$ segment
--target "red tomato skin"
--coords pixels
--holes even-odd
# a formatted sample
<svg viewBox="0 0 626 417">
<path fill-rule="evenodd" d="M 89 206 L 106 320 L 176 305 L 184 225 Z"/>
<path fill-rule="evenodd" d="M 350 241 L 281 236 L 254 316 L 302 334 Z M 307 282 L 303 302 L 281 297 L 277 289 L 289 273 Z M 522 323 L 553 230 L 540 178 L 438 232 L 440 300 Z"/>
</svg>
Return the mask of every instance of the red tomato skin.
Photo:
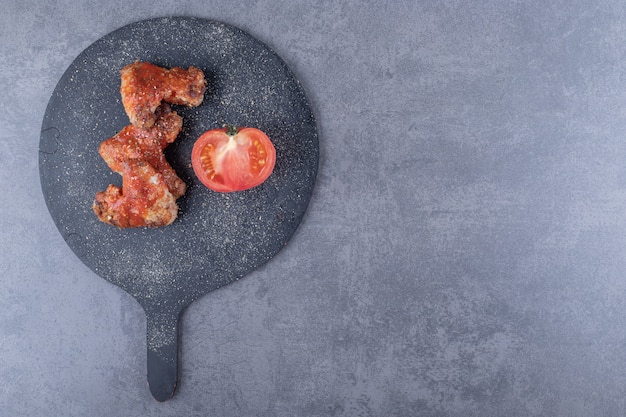
<svg viewBox="0 0 626 417">
<path fill-rule="evenodd" d="M 237 128 L 230 126 L 228 127 L 209 130 L 200 136 L 194 145 L 191 156 L 193 169 L 200 182 L 210 189 L 217 192 L 229 192 L 242 191 L 258 186 L 270 176 L 273 171 L 276 159 L 276 151 L 271 141 L 264 132 L 256 128 L 244 127 Z"/>
</svg>

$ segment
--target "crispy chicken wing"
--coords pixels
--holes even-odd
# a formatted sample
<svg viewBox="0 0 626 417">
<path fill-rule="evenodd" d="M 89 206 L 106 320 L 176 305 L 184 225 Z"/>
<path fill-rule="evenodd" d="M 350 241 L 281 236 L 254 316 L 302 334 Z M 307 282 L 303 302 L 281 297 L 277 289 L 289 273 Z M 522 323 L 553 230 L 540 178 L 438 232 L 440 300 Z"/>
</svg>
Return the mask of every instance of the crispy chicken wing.
<svg viewBox="0 0 626 417">
<path fill-rule="evenodd" d="M 177 218 L 178 210 L 175 196 L 170 192 L 163 175 L 147 162 L 141 159 L 130 159 L 120 164 L 122 179 L 122 189 L 112 184 L 103 192 L 97 192 L 93 206 L 94 211 L 101 221 L 123 228 L 132 227 L 157 227 L 171 224 Z"/>
<path fill-rule="evenodd" d="M 167 145 L 175 140 L 182 127 L 182 118 L 170 110 L 168 104 L 162 104 L 157 111 L 158 117 L 154 125 L 148 129 L 141 129 L 130 124 L 117 134 L 101 143 L 99 149 L 100 155 L 112 170 L 122 175 L 122 189 L 112 184 L 103 192 L 97 193 L 93 207 L 94 211 L 101 221 L 120 227 L 157 227 L 170 224 L 177 216 L 178 207 L 175 200 L 186 192 L 186 185 L 177 175 L 165 158 L 163 151 Z"/>
<path fill-rule="evenodd" d="M 198 106 L 203 100 L 206 84 L 202 71 L 192 67 L 187 70 L 180 68 L 165 69 L 146 62 L 135 62 L 121 71 L 122 82 L 121 89 L 122 101 L 131 123 L 114 136 L 102 142 L 99 148 L 100 155 L 112 170 L 122 175 L 122 188 L 110 184 L 104 192 L 97 192 L 93 205 L 94 212 L 101 221 L 123 228 L 132 227 L 157 227 L 171 224 L 178 216 L 176 200 L 186 192 L 186 186 L 166 160 L 163 152 L 166 147 L 175 140 L 182 128 L 182 119 L 167 103 L 191 106 Z"/>
<path fill-rule="evenodd" d="M 206 88 L 206 83 L 203 72 L 197 68 L 193 67 L 186 69 L 175 67 L 168 70 L 149 63 L 138 61 L 123 68 L 121 72 L 121 86 L 120 91 L 124 108 L 132 124 L 140 128 L 147 128 L 152 126 L 157 118 L 155 111 L 163 101 L 172 104 L 194 106 L 201 104 Z"/>
<path fill-rule="evenodd" d="M 186 185 L 177 175 L 165 158 L 163 151 L 167 146 L 175 140 L 182 127 L 182 118 L 170 109 L 167 104 L 163 104 L 157 110 L 158 117 L 154 125 L 147 129 L 140 129 L 133 125 L 129 125 L 113 137 L 102 142 L 99 148 L 99 153 L 111 170 L 122 174 L 126 168 L 126 160 L 144 160 L 162 174 L 170 192 L 177 198 L 183 195 L 186 190 Z"/>
</svg>

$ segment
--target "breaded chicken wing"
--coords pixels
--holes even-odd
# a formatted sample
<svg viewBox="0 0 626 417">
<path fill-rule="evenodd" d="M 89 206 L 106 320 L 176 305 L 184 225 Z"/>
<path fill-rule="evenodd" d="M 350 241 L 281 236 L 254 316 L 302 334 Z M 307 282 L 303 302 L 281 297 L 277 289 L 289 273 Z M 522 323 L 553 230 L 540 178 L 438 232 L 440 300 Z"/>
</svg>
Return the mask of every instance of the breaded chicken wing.
<svg viewBox="0 0 626 417">
<path fill-rule="evenodd" d="M 138 62 L 125 66 L 121 71 L 121 86 L 120 91 L 124 108 L 132 124 L 140 128 L 147 128 L 153 125 L 157 117 L 154 113 L 162 101 L 178 105 L 197 106 L 202 103 L 206 87 L 206 82 L 203 72 L 197 68 L 193 67 L 186 69 L 175 67 L 168 70 L 147 62 Z"/>
<path fill-rule="evenodd" d="M 180 68 L 165 69 L 146 62 L 136 62 L 121 70 L 122 82 L 121 89 L 122 101 L 131 123 L 114 136 L 102 142 L 99 148 L 100 155 L 112 170 L 122 175 L 122 188 L 110 184 L 104 192 L 97 192 L 92 208 L 101 221 L 123 228 L 132 227 L 157 227 L 171 224 L 178 216 L 176 200 L 186 193 L 186 184 L 181 180 L 165 158 L 164 149 L 175 140 L 182 128 L 182 119 L 167 103 L 192 106 L 201 105 L 206 84 L 202 71 L 192 67 L 187 70 Z"/>
<path fill-rule="evenodd" d="M 142 129 L 129 125 L 117 134 L 101 143 L 99 149 L 99 153 L 110 169 L 122 175 L 122 188 L 110 184 L 105 192 L 99 192 L 96 196 L 93 207 L 94 211 L 101 221 L 121 227 L 157 227 L 170 224 L 177 216 L 178 207 L 175 200 L 186 192 L 186 184 L 181 180 L 165 158 L 163 150 L 175 140 L 182 127 L 182 118 L 170 109 L 166 103 L 157 108 L 158 117 L 152 128 Z"/>
<path fill-rule="evenodd" d="M 123 228 L 134 227 L 157 227 L 169 225 L 177 218 L 178 210 L 175 196 L 170 192 L 163 175 L 147 162 L 140 159 L 131 159 L 120 164 L 122 179 L 122 189 L 112 184 L 103 192 L 97 192 L 93 206 L 94 211 L 101 221 Z"/>
<path fill-rule="evenodd" d="M 182 127 L 182 118 L 176 113 L 171 111 L 167 104 L 162 104 L 157 110 L 158 117 L 154 125 L 147 129 L 140 129 L 133 125 L 129 125 L 113 137 L 102 142 L 99 148 L 99 153 L 111 170 L 123 174 L 127 160 L 144 160 L 162 174 L 170 192 L 177 198 L 183 195 L 186 190 L 186 184 L 181 180 L 165 158 L 163 151 L 167 146 L 175 140 Z"/>
</svg>

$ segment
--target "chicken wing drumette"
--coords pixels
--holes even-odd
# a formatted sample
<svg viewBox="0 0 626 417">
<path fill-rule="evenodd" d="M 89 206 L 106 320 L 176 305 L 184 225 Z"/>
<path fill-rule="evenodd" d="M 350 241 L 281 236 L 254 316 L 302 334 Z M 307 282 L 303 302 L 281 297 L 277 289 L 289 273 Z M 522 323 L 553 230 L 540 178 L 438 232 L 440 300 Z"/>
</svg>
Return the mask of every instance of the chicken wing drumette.
<svg viewBox="0 0 626 417">
<path fill-rule="evenodd" d="M 141 128 L 147 128 L 153 125 L 157 117 L 155 113 L 162 101 L 176 105 L 197 106 L 202 102 L 206 87 L 205 77 L 202 71 L 192 66 L 187 69 L 175 67 L 168 70 L 147 62 L 138 61 L 123 68 L 121 72 L 121 86 L 120 91 L 124 108 L 132 124 Z"/>
</svg>

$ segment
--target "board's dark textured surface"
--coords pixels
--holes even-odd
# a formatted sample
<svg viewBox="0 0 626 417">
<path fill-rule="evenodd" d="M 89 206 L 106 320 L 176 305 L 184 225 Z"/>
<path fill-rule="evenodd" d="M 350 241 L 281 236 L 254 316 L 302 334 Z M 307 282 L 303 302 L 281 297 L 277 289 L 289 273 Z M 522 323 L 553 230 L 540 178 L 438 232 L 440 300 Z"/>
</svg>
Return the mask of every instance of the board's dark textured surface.
<svg viewBox="0 0 626 417">
<path fill-rule="evenodd" d="M 296 229 L 307 207 L 316 177 L 318 162 L 318 142 L 314 118 L 300 85 L 281 59 L 266 46 L 241 30 L 217 22 L 194 18 L 178 17 L 140 21 L 117 30 L 89 46 L 69 67 L 54 90 L 43 120 L 40 148 L 40 171 L 43 193 L 52 216 L 65 240 L 80 259 L 96 273 L 131 294 L 146 311 L 148 323 L 149 379 L 156 383 L 154 375 L 173 374 L 160 368 L 170 363 L 175 367 L 176 319 L 180 312 L 194 300 L 245 275 L 267 261 L 285 245 Z M 203 70 L 208 80 L 208 89 L 204 103 L 196 108 L 173 107 L 183 116 L 183 130 L 175 142 L 166 149 L 171 164 L 188 185 L 188 191 L 180 200 L 180 216 L 171 226 L 153 229 L 145 228 L 121 230 L 99 221 L 91 208 L 95 194 L 112 182 L 120 186 L 121 178 L 110 171 L 98 153 L 99 144 L 129 123 L 120 100 L 120 69 L 136 60 L 149 62 L 169 68 L 195 66 Z M 258 187 L 242 192 L 222 194 L 208 190 L 197 180 L 190 166 L 192 144 L 205 131 L 227 124 L 258 127 L 268 134 L 277 150 L 277 163 L 271 177 Z M 156 398 L 165 399 L 167 394 L 153 388 Z"/>
<path fill-rule="evenodd" d="M 0 411 L 9 416 L 157 416 L 252 416 L 597 417 L 626 415 L 626 213 L 626 41 L 626 8 L 623 1 L 424 1 L 199 1 L 82 1 L 27 2 L 8 0 L 0 13 L 0 83 L 0 184 L 7 195 L 0 206 L 0 284 Z M 37 165 L 41 123 L 49 97 L 66 69 L 85 48 L 118 27 L 148 18 L 183 14 L 234 24 L 269 45 L 283 58 L 303 87 L 316 117 L 320 147 L 319 172 L 306 215 L 286 247 L 250 275 L 194 301 L 182 314 L 180 378 L 176 396 L 164 403 L 155 402 L 146 386 L 146 320 L 135 299 L 91 271 L 71 251 L 49 216 L 41 191 Z M 54 152 L 61 132 L 52 128 L 44 133 L 52 138 L 43 152 Z"/>
</svg>

